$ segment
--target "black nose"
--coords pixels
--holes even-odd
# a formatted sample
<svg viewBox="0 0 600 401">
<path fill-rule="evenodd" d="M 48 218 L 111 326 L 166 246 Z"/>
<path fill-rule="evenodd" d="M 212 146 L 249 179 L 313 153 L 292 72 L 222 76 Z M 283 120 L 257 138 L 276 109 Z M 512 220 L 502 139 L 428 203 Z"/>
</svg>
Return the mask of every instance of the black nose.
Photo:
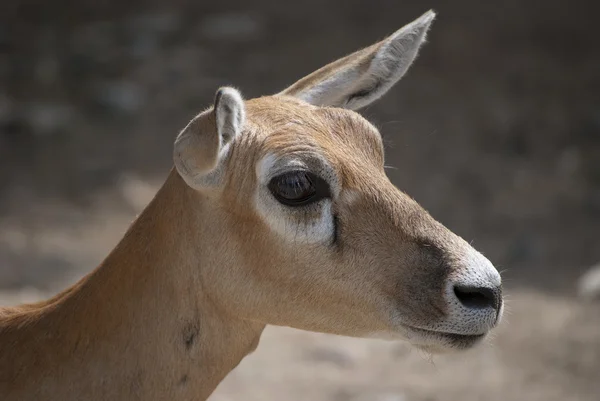
<svg viewBox="0 0 600 401">
<path fill-rule="evenodd" d="M 491 307 L 497 310 L 500 308 L 502 301 L 502 294 L 501 287 L 493 287 L 493 288 L 469 286 L 454 286 L 454 292 L 461 304 L 468 308 L 475 309 L 481 309 Z"/>
</svg>

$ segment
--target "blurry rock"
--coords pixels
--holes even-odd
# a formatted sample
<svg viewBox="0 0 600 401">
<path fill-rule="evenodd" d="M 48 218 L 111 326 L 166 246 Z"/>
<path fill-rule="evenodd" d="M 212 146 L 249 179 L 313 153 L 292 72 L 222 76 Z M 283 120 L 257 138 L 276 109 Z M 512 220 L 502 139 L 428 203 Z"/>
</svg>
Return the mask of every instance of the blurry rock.
<svg viewBox="0 0 600 401">
<path fill-rule="evenodd" d="M 256 39 L 261 35 L 264 28 L 264 22 L 259 16 L 251 14 L 239 13 L 224 13 L 205 17 L 201 23 L 201 28 L 202 32 L 208 39 L 215 40 L 247 41 Z"/>
<path fill-rule="evenodd" d="M 139 15 L 130 19 L 131 28 L 137 31 L 147 32 L 168 33 L 176 30 L 179 26 L 181 22 L 180 14 L 168 12 L 164 12 L 162 13 L 152 13 Z"/>
<path fill-rule="evenodd" d="M 592 300 L 590 299 L 600 299 L 600 263 L 594 266 L 581 276 L 578 282 L 578 295 L 584 299 Z"/>
<path fill-rule="evenodd" d="M 157 51 L 159 47 L 159 43 L 158 39 L 155 35 L 147 34 L 136 34 L 132 39 L 130 47 L 130 54 L 132 57 L 142 59 L 150 56 Z"/>
<path fill-rule="evenodd" d="M 56 102 L 35 102 L 28 105 L 25 109 L 25 114 L 24 118 L 33 129 L 35 134 L 42 135 L 49 135 L 64 130 L 71 122 L 73 117 L 74 111 L 69 105 Z"/>
<path fill-rule="evenodd" d="M 35 66 L 35 77 L 40 84 L 48 85 L 54 83 L 57 79 L 59 75 L 59 71 L 60 67 L 58 58 L 52 55 L 46 55 L 38 60 Z"/>
<path fill-rule="evenodd" d="M 125 81 L 114 81 L 101 84 L 96 87 L 96 99 L 99 104 L 114 112 L 129 114 L 137 112 L 142 106 L 144 102 L 144 97 L 142 89 L 137 85 L 131 82 Z"/>
<path fill-rule="evenodd" d="M 567 178 L 572 176 L 576 174 L 580 168 L 581 164 L 581 156 L 578 148 L 571 147 L 566 149 L 562 152 L 558 161 L 558 174 L 563 177 Z"/>
<path fill-rule="evenodd" d="M 101 55 L 115 45 L 115 34 L 117 30 L 117 23 L 114 21 L 104 20 L 86 24 L 78 29 L 71 38 L 72 40 L 71 46 L 72 50 L 81 53 L 93 55 Z"/>
</svg>

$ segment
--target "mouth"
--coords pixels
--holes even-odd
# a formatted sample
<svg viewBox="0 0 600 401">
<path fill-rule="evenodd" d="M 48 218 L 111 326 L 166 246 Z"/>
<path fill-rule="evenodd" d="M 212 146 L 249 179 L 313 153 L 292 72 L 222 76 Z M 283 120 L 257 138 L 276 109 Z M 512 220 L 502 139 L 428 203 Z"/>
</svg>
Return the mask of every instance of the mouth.
<svg viewBox="0 0 600 401">
<path fill-rule="evenodd" d="M 410 336 L 409 341 L 413 346 L 432 353 L 441 353 L 451 351 L 460 351 L 470 349 L 482 341 L 486 337 L 488 333 L 472 334 L 461 334 L 425 329 L 404 325 L 409 332 Z"/>
</svg>

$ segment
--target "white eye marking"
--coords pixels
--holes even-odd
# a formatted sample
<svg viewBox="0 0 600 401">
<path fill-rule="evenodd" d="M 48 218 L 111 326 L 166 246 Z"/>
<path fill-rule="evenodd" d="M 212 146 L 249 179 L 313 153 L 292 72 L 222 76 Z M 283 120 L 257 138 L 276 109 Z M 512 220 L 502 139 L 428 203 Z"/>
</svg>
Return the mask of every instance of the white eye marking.
<svg viewBox="0 0 600 401">
<path fill-rule="evenodd" d="M 295 169 L 306 169 L 308 166 L 299 160 L 293 159 L 285 161 L 270 152 L 258 162 L 256 166 L 256 172 L 259 182 L 265 185 L 269 182 L 271 178 L 281 173 Z"/>
<path fill-rule="evenodd" d="M 260 159 L 256 166 L 256 175 L 259 182 L 264 184 L 266 178 L 268 181 L 269 173 L 274 168 L 277 158 L 274 154 L 268 154 L 261 159 Z"/>
<path fill-rule="evenodd" d="M 326 243 L 330 242 L 334 235 L 335 228 L 332 210 L 332 200 L 328 198 L 306 206 L 292 207 L 284 205 L 277 201 L 267 187 L 270 180 L 279 174 L 298 168 L 308 168 L 301 160 L 293 159 L 284 160 L 273 154 L 267 154 L 257 163 L 256 172 L 259 184 L 256 193 L 255 200 L 256 208 L 260 215 L 276 234 L 283 238 L 286 242 L 311 244 Z"/>
<path fill-rule="evenodd" d="M 308 216 L 306 220 L 302 216 L 294 215 L 297 213 L 301 215 L 302 211 L 289 211 L 290 208 L 280 204 L 275 199 L 264 200 L 259 197 L 257 206 L 260 214 L 274 232 L 284 239 L 287 242 L 313 244 L 330 242 L 334 231 L 333 217 L 331 211 L 331 202 L 327 200 L 322 201 L 320 205 L 307 206 L 312 208 L 317 207 L 319 209 L 315 212 L 308 213 L 309 216 L 315 214 L 319 217 L 313 219 Z"/>
</svg>

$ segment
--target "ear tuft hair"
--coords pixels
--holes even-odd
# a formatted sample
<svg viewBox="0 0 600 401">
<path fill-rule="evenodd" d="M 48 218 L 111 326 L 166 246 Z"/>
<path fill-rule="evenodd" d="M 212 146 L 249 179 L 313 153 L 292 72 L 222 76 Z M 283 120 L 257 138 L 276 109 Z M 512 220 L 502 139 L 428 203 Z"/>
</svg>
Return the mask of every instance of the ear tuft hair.
<svg viewBox="0 0 600 401">
<path fill-rule="evenodd" d="M 217 130 L 223 140 L 224 144 L 230 142 L 240 132 L 245 120 L 245 109 L 242 96 L 236 89 L 229 87 L 222 87 L 216 92 L 214 104 L 214 111 L 216 119 Z"/>
</svg>

